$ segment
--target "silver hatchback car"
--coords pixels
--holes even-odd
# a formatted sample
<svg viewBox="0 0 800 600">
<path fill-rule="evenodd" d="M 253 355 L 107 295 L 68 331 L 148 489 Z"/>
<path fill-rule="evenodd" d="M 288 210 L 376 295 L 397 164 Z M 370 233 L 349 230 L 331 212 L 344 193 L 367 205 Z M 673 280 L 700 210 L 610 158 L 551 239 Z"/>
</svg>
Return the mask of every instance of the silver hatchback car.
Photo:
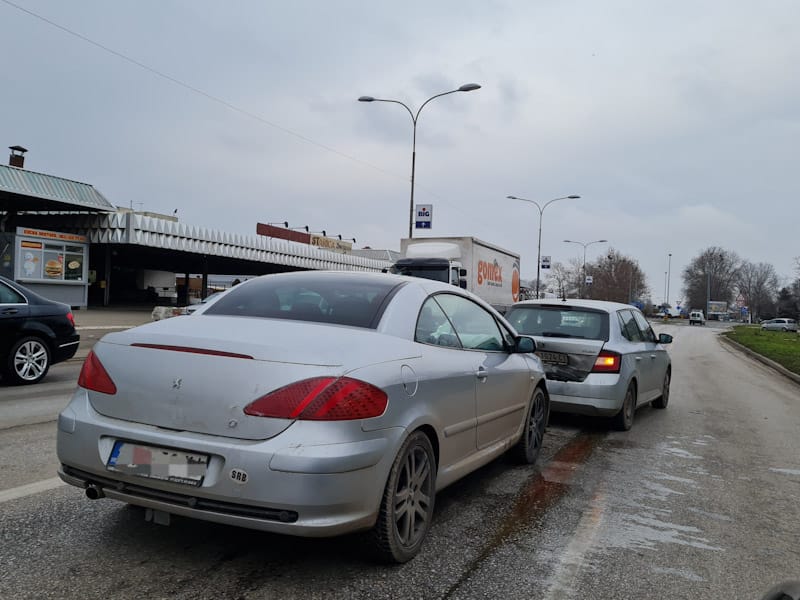
<svg viewBox="0 0 800 600">
<path fill-rule="evenodd" d="M 582 414 L 613 417 L 615 428 L 626 430 L 631 428 L 636 408 L 650 401 L 655 408 L 667 408 L 671 376 L 671 360 L 663 345 L 672 342 L 672 336 L 665 334 L 656 335 L 642 313 L 633 306 L 612 302 L 576 299 L 563 301 L 534 300 L 517 303 L 506 314 L 506 318 L 520 333 L 533 336 L 536 341 L 537 353 L 544 363 L 552 410 Z"/>
<path fill-rule="evenodd" d="M 788 318 L 775 318 L 763 322 L 761 325 L 761 330 L 766 330 L 788 332 L 798 332 L 798 324 L 794 319 Z"/>
</svg>

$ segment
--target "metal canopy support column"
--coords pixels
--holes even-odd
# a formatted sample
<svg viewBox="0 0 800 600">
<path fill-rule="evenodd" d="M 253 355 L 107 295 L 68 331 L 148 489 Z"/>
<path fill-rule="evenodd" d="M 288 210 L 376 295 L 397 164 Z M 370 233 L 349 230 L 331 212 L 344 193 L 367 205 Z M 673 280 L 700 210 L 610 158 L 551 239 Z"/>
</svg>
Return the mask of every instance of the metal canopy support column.
<svg viewBox="0 0 800 600">
<path fill-rule="evenodd" d="M 108 306 L 110 303 L 110 290 L 111 268 L 111 262 L 112 252 L 110 243 L 105 245 L 105 254 L 103 280 L 105 281 L 105 286 L 103 290 L 103 306 Z"/>
<path fill-rule="evenodd" d="M 205 299 L 207 295 L 208 283 L 208 257 L 205 255 L 203 255 L 202 266 L 202 280 L 201 299 Z"/>
</svg>

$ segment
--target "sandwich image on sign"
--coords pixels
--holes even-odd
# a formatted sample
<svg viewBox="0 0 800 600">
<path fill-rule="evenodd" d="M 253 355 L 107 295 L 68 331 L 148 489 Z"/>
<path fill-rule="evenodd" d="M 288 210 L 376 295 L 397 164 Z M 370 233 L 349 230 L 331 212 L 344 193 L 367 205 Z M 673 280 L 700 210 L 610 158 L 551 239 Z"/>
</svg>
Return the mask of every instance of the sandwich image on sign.
<svg viewBox="0 0 800 600">
<path fill-rule="evenodd" d="M 63 267 L 61 263 L 57 260 L 48 260 L 45 264 L 44 270 L 47 277 L 53 278 L 57 278 L 62 275 Z"/>
</svg>

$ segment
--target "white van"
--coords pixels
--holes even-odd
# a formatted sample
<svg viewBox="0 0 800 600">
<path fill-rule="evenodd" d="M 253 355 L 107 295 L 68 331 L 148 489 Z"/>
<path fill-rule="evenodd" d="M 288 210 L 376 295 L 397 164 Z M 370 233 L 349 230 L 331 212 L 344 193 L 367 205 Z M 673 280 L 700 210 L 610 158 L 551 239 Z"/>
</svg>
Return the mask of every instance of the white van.
<svg viewBox="0 0 800 600">
<path fill-rule="evenodd" d="M 690 311 L 689 318 L 689 325 L 693 325 L 696 323 L 701 325 L 705 325 L 705 320 L 703 312 L 698 310 Z"/>
</svg>

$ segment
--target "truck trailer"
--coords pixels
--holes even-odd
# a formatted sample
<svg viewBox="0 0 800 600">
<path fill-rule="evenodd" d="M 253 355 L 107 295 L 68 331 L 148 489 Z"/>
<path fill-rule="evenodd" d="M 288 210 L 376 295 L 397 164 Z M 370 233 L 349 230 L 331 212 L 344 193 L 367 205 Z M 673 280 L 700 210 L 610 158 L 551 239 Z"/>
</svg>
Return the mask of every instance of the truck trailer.
<svg viewBox="0 0 800 600">
<path fill-rule="evenodd" d="M 470 291 L 502 312 L 520 299 L 520 256 L 512 252 L 472 237 L 471 236 L 401 239 L 401 257 L 389 270 L 395 273 L 446 282 Z"/>
</svg>

